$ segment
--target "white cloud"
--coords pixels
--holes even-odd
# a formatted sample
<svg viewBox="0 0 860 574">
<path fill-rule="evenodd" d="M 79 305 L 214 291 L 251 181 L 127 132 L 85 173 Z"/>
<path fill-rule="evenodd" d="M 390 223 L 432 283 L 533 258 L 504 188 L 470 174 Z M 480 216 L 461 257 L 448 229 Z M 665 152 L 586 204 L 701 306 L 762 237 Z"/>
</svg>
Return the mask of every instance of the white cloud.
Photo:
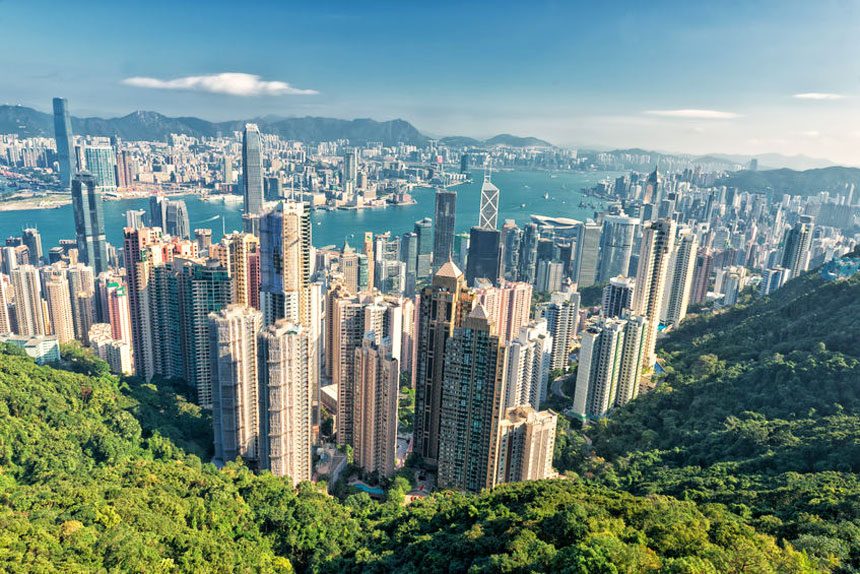
<svg viewBox="0 0 860 574">
<path fill-rule="evenodd" d="M 296 88 L 285 82 L 262 80 L 260 76 L 246 73 L 230 72 L 198 76 L 190 76 L 166 80 L 148 77 L 132 77 L 124 79 L 121 83 L 131 86 L 154 89 L 196 91 L 237 96 L 311 95 L 319 93 L 315 90 Z"/>
<path fill-rule="evenodd" d="M 827 101 L 838 100 L 842 99 L 846 96 L 840 94 L 832 93 L 810 92 L 806 93 L 802 93 L 794 94 L 792 97 L 796 99 L 807 100 Z"/>
<path fill-rule="evenodd" d="M 645 112 L 646 114 L 663 117 L 686 119 L 711 120 L 732 119 L 740 117 L 740 113 L 701 109 L 677 109 L 675 110 L 650 110 Z"/>
</svg>

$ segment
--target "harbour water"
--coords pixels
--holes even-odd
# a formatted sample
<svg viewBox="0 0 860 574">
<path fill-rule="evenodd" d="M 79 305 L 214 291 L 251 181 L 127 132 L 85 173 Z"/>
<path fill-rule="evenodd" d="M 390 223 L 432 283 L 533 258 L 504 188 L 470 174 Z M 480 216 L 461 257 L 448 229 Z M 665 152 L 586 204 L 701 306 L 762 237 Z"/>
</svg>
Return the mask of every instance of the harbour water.
<svg viewBox="0 0 860 574">
<path fill-rule="evenodd" d="M 584 220 L 602 207 L 595 199 L 585 197 L 580 189 L 592 186 L 602 179 L 613 178 L 618 174 L 611 172 L 573 172 L 507 171 L 493 173 L 493 182 L 500 188 L 499 225 L 506 219 L 515 219 L 520 226 L 528 221 L 531 214 L 561 216 Z M 343 210 L 329 211 L 317 210 L 313 212 L 313 242 L 315 246 L 339 245 L 347 240 L 356 245 L 366 230 L 376 234 L 389 231 L 397 235 L 412 230 L 414 222 L 424 217 L 434 217 L 434 191 L 429 188 L 416 188 L 411 193 L 416 202 L 412 205 L 354 211 Z M 45 251 L 58 244 L 61 239 L 74 239 L 74 222 L 71 204 L 56 209 L 8 211 L 0 212 L 0 240 L 11 235 L 19 235 L 22 227 L 36 227 L 40 231 Z M 228 232 L 241 228 L 241 202 L 202 201 L 198 196 L 185 196 L 192 228 L 207 227 L 213 230 L 213 240 L 221 239 L 222 227 Z M 457 232 L 464 231 L 477 224 L 482 172 L 474 171 L 474 181 L 452 188 L 458 192 L 456 222 Z M 148 209 L 148 201 L 144 199 L 105 201 L 104 208 L 107 239 L 113 246 L 121 247 L 126 211 L 132 209 Z M 580 202 L 591 203 L 596 207 L 580 206 Z"/>
</svg>

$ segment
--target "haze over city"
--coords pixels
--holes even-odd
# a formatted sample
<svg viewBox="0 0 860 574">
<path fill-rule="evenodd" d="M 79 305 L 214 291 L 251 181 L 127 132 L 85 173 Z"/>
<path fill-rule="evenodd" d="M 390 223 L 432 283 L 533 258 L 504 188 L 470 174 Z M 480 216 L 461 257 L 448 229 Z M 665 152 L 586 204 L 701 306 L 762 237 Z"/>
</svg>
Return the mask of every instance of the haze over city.
<svg viewBox="0 0 860 574">
<path fill-rule="evenodd" d="M 18 103 L 44 110 L 60 84 L 79 115 L 109 117 L 141 110 L 216 120 L 241 119 L 267 115 L 389 119 L 402 117 L 430 136 L 459 135 L 485 137 L 504 132 L 543 138 L 557 145 L 608 148 L 637 147 L 678 153 L 801 154 L 854 166 L 860 139 L 859 6 L 852 2 L 623 2 L 605 5 L 571 2 L 436 3 L 432 5 L 380 2 L 353 9 L 337 3 L 255 3 L 246 9 L 227 2 L 195 3 L 89 3 L 86 11 L 67 3 L 10 0 L 3 3 L 0 19 L 9 48 L 0 54 L 0 103 Z"/>
</svg>

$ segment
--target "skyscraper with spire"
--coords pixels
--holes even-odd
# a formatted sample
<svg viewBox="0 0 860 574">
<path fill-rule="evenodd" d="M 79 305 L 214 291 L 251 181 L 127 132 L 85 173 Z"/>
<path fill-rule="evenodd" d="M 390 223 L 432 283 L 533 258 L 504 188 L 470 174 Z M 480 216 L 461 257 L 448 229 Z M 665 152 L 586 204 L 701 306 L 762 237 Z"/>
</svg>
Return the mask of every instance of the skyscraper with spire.
<svg viewBox="0 0 860 574">
<path fill-rule="evenodd" d="M 68 101 L 64 98 L 53 98 L 53 110 L 55 139 L 61 179 L 61 184 L 64 189 L 70 189 L 75 172 L 76 161 L 73 154 L 74 150 L 73 137 L 70 115 L 68 109 Z"/>
</svg>

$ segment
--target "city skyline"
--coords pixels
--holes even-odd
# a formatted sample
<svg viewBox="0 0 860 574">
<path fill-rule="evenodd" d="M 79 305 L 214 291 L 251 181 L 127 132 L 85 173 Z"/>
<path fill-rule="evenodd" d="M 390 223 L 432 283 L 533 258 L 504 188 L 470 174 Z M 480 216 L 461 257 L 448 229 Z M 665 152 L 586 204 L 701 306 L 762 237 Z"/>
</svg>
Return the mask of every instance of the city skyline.
<svg viewBox="0 0 860 574">
<path fill-rule="evenodd" d="M 12 52 L 0 57 L 9 80 L 0 91 L 0 101 L 45 108 L 60 84 L 77 116 L 119 116 L 138 109 L 155 110 L 170 116 L 197 115 L 213 120 L 261 117 L 265 115 L 394 118 L 405 118 L 429 136 L 462 135 L 485 137 L 504 132 L 539 137 L 563 146 L 634 147 L 687 153 L 802 154 L 855 165 L 853 150 L 859 142 L 857 48 L 850 40 L 859 20 L 855 7 L 841 3 L 759 2 L 713 6 L 660 2 L 645 8 L 625 3 L 610 7 L 544 4 L 532 7 L 509 5 L 504 11 L 446 5 L 432 12 L 413 7 L 371 6 L 358 11 L 299 6 L 260 5 L 257 10 L 235 12 L 217 2 L 208 13 L 157 4 L 144 13 L 123 7 L 125 26 L 98 25 L 118 16 L 114 11 L 89 10 L 84 17 L 101 32 L 88 43 L 76 42 L 73 32 L 83 16 L 61 6 L 42 11 L 38 4 L 9 2 L 0 21 L 6 21 L 10 43 L 27 42 L 26 58 Z M 257 29 L 254 42 L 221 48 L 223 40 L 247 25 Z M 283 20 L 304 23 L 280 34 Z M 270 58 L 272 53 L 298 53 L 300 58 Z M 365 42 L 364 37 L 383 37 L 386 42 Z M 249 20 L 264 11 L 272 18 Z"/>
</svg>

